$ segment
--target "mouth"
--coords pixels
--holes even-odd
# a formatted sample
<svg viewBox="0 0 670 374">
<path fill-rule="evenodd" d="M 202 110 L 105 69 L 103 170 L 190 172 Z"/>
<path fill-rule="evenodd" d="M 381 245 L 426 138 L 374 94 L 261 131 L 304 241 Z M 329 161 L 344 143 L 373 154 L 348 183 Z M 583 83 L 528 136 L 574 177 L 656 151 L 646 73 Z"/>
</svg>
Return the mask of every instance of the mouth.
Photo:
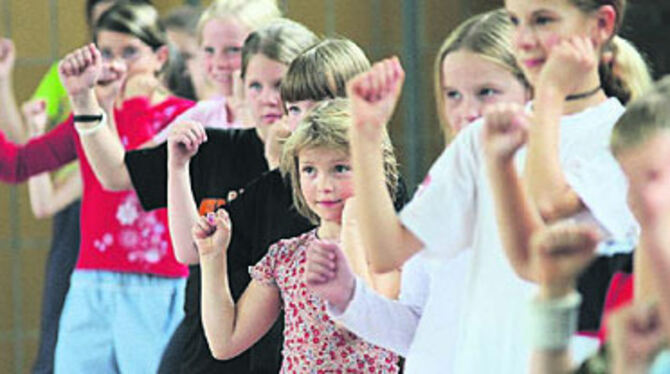
<svg viewBox="0 0 670 374">
<path fill-rule="evenodd" d="M 262 116 L 262 119 L 264 123 L 269 124 L 273 123 L 282 118 L 282 115 L 277 113 L 272 113 L 274 114 L 266 114 Z"/>
<path fill-rule="evenodd" d="M 317 201 L 317 204 L 326 208 L 333 208 L 341 204 L 342 202 L 341 198 L 336 200 L 327 200 Z"/>
<path fill-rule="evenodd" d="M 533 59 L 526 59 L 522 62 L 525 67 L 530 69 L 535 68 L 542 65 L 545 61 L 543 58 L 535 58 Z"/>
</svg>

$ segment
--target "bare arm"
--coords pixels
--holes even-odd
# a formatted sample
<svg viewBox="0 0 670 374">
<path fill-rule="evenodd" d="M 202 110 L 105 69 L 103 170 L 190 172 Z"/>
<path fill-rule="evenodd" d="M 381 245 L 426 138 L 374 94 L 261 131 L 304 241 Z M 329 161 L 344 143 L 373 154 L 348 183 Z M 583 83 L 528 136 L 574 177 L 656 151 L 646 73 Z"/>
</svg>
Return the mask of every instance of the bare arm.
<svg viewBox="0 0 670 374">
<path fill-rule="evenodd" d="M 69 205 L 78 199 L 82 196 L 83 187 L 81 177 L 78 171 L 73 171 L 68 176 L 63 183 L 55 186 L 48 173 L 41 174 L 37 176 L 30 178 L 28 183 L 31 207 L 34 215 L 38 218 L 49 218 Z"/>
<path fill-rule="evenodd" d="M 487 167 L 494 203 L 499 232 L 507 257 L 518 276 L 532 281 L 531 266 L 530 240 L 533 234 L 544 227 L 544 223 L 518 175 L 514 162 L 514 156 L 519 148 L 525 143 L 528 126 L 523 107 L 510 104 L 500 104 L 490 108 L 485 115 L 484 144 L 487 163 Z"/>
<path fill-rule="evenodd" d="M 360 226 L 360 232 L 363 243 L 368 253 L 371 269 L 376 272 L 387 272 L 399 268 L 406 260 L 423 247 L 422 242 L 403 226 L 394 209 L 391 197 L 386 192 L 386 182 L 384 173 L 381 146 L 385 133 L 385 127 L 393 112 L 401 91 L 404 74 L 397 59 L 389 59 L 376 64 L 373 69 L 354 78 L 348 84 L 348 95 L 351 101 L 352 115 L 354 123 L 350 131 L 352 163 L 357 197 L 359 201 L 356 211 Z"/>
<path fill-rule="evenodd" d="M 230 225 L 226 211 L 220 210 L 209 222 L 207 218 L 200 219 L 192 231 L 200 253 L 202 289 L 202 320 L 206 337 L 213 356 L 218 359 L 229 359 L 238 355 L 250 347 L 268 331 L 279 315 L 281 303 L 278 287 L 271 285 L 265 285 L 253 279 L 236 305 L 231 294 L 228 279 L 226 249 L 229 243 Z"/>
<path fill-rule="evenodd" d="M 16 142 L 23 143 L 27 140 L 27 136 L 23 122 L 15 99 L 12 81 L 12 77 L 15 59 L 15 49 L 11 40 L 7 39 L 0 39 L 0 127 L 8 136 L 12 140 Z"/>
<path fill-rule="evenodd" d="M 598 60 L 591 40 L 581 37 L 573 37 L 560 42 L 554 47 L 540 75 L 536 89 L 535 106 L 534 110 L 536 123 L 529 130 L 528 152 L 524 174 L 524 178 L 529 192 L 545 220 L 552 221 L 572 215 L 584 209 L 584 205 L 577 194 L 569 185 L 561 167 L 559 156 L 560 132 L 560 120 L 566 109 L 566 97 L 580 89 L 580 85 L 590 81 L 595 74 L 597 80 L 597 70 Z M 596 100 L 600 97 L 604 98 L 604 94 L 600 93 L 595 96 Z M 584 101 L 584 105 L 588 105 L 588 101 Z"/>
</svg>

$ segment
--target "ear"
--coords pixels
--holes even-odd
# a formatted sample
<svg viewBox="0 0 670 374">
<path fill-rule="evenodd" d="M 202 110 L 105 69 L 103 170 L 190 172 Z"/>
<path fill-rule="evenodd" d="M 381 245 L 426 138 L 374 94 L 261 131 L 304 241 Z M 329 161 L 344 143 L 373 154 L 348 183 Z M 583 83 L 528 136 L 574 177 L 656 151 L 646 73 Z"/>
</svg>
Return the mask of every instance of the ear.
<svg viewBox="0 0 670 374">
<path fill-rule="evenodd" d="M 614 7 L 610 5 L 604 5 L 599 8 L 594 16 L 596 22 L 591 33 L 591 37 L 594 44 L 597 48 L 599 48 L 614 36 L 617 19 L 617 13 Z"/>
<path fill-rule="evenodd" d="M 169 49 L 167 45 L 162 45 L 164 46 L 159 47 L 155 52 L 156 57 L 161 66 L 158 71 L 160 71 L 168 60 L 169 56 Z"/>
</svg>

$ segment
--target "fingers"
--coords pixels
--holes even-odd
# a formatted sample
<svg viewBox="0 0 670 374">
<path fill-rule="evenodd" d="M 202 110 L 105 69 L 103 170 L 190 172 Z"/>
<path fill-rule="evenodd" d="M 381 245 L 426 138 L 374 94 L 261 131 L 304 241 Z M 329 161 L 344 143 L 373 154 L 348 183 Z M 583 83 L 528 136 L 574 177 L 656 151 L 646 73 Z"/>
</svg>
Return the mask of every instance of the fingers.
<svg viewBox="0 0 670 374">
<path fill-rule="evenodd" d="M 334 278 L 336 274 L 336 255 L 332 252 L 332 247 L 321 245 L 317 242 L 315 245 L 311 246 L 307 252 L 306 275 L 306 279 L 308 283 L 317 284 L 326 282 Z"/>
<path fill-rule="evenodd" d="M 216 227 L 211 218 L 210 214 L 201 217 L 197 220 L 192 229 L 192 234 L 195 239 L 203 239 L 208 237 L 212 235 L 216 231 Z"/>
<path fill-rule="evenodd" d="M 203 143 L 207 141 L 207 137 L 205 129 L 200 123 L 194 122 L 183 122 L 175 125 L 170 132 L 169 139 L 178 144 L 182 144 L 188 151 L 195 151 Z"/>
<path fill-rule="evenodd" d="M 215 216 L 214 222 L 215 222 L 217 230 L 223 230 L 227 232 L 230 232 L 232 226 L 229 215 L 225 209 L 218 209 L 214 216 Z M 211 218 L 210 221 L 211 223 Z"/>
</svg>

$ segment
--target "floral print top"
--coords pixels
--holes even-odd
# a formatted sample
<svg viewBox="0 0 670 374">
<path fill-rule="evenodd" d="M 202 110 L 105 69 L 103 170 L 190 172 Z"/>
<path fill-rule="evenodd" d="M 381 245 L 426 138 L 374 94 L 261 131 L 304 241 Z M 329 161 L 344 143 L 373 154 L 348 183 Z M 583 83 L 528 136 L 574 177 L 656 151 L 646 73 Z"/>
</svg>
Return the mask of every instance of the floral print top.
<svg viewBox="0 0 670 374">
<path fill-rule="evenodd" d="M 285 319 L 282 367 L 280 373 L 290 374 L 315 373 L 398 373 L 397 358 L 395 354 L 366 342 L 342 327 L 335 324 L 327 315 L 325 302 L 309 291 L 304 281 L 306 253 L 317 239 L 315 229 L 297 237 L 280 241 L 271 246 L 267 255 L 256 265 L 250 268 L 250 273 L 253 279 L 267 285 L 277 287 L 281 294 Z"/>
</svg>

